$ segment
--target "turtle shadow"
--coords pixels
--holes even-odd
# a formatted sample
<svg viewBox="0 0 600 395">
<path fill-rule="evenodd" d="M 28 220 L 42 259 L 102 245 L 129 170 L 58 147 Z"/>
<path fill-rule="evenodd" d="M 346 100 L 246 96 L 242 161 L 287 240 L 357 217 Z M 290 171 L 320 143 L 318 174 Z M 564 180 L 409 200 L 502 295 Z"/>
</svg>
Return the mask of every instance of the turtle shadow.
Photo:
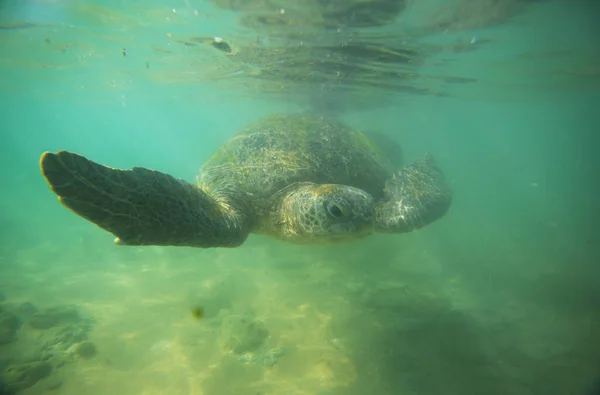
<svg viewBox="0 0 600 395">
<path fill-rule="evenodd" d="M 345 331 L 348 355 L 354 362 L 357 378 L 351 389 L 342 391 L 345 395 L 371 393 L 379 395 L 406 393 L 417 393 L 421 395 L 448 394 L 475 394 L 504 395 L 513 393 L 506 376 L 509 372 L 505 371 L 491 340 L 486 337 L 485 330 L 466 314 L 438 304 L 427 305 L 419 302 L 413 306 L 402 306 L 365 310 L 354 317 L 349 318 L 349 322 L 341 323 L 341 328 L 353 328 Z"/>
</svg>

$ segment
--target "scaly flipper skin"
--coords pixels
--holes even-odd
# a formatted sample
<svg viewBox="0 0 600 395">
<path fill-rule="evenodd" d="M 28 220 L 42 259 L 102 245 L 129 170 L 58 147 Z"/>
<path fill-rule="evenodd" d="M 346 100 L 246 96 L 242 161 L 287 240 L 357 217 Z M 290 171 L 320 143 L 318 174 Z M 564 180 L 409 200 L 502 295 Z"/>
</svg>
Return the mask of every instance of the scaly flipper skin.
<svg viewBox="0 0 600 395">
<path fill-rule="evenodd" d="M 388 180 L 385 187 L 386 201 L 379 203 L 376 207 L 376 231 L 384 233 L 405 233 L 421 228 L 441 218 L 450 207 L 452 194 L 443 174 L 436 164 L 432 156 L 428 154 L 422 159 L 416 161 L 394 174 L 393 178 Z"/>
<path fill-rule="evenodd" d="M 248 228 L 245 217 L 235 212 L 229 207 L 224 208 L 215 199 L 191 184 L 164 173 L 138 167 L 128 170 L 113 169 L 91 161 L 80 155 L 65 151 L 54 153 L 45 152 L 40 159 L 41 170 L 54 193 L 58 195 L 60 202 L 75 213 L 116 236 L 115 243 L 125 245 L 147 245 L 209 247 L 233 247 L 241 245 L 248 236 Z"/>
</svg>

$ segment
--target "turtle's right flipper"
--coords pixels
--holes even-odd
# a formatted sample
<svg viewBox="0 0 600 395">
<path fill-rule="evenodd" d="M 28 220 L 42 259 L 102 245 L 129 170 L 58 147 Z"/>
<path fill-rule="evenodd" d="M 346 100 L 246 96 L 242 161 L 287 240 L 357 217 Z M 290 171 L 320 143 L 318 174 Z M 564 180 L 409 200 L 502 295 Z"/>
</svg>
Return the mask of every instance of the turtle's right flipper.
<svg viewBox="0 0 600 395">
<path fill-rule="evenodd" d="M 128 170 L 115 169 L 101 165 L 75 153 L 62 151 L 55 153 L 46 152 L 42 156 L 40 162 L 41 171 L 62 204 L 77 214 L 116 236 L 115 243 L 125 245 L 147 245 L 209 247 L 234 247 L 243 243 L 248 234 L 243 217 L 230 212 L 226 214 L 217 201 L 193 185 L 164 173 L 138 167 Z"/>
<path fill-rule="evenodd" d="M 427 154 L 423 159 L 416 160 L 394 174 L 392 178 L 387 180 L 384 191 L 387 199 L 376 206 L 376 230 L 384 233 L 400 233 L 409 232 L 423 227 L 439 219 L 445 215 L 451 204 L 452 194 L 443 174 L 431 155 Z"/>
</svg>

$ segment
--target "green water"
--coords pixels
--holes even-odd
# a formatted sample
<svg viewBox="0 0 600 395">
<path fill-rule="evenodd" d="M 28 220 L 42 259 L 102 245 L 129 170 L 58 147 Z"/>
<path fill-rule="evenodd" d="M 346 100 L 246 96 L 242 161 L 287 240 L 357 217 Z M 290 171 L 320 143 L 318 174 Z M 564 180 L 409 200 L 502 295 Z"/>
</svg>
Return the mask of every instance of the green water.
<svg viewBox="0 0 600 395">
<path fill-rule="evenodd" d="M 358 26 L 356 14 L 328 14 L 328 27 L 318 26 L 316 1 L 281 4 L 247 0 L 260 11 L 231 10 L 218 1 L 84 2 L 61 0 L 0 1 L 0 102 L 3 110 L 0 131 L 0 379 L 0 394 L 71 394 L 434 395 L 541 395 L 584 394 L 600 374 L 600 275 L 598 239 L 600 56 L 597 43 L 599 7 L 592 1 L 414 1 L 382 26 Z M 342 246 L 296 246 L 255 234 L 236 249 L 114 246 L 112 236 L 60 206 L 39 172 L 39 158 L 43 151 L 71 150 L 111 167 L 145 166 L 193 181 L 201 164 L 235 132 L 261 117 L 276 112 L 305 112 L 334 116 L 357 129 L 380 132 L 401 145 L 406 163 L 432 152 L 455 193 L 451 209 L 442 219 L 414 233 L 375 236 Z M 310 11 L 312 16 L 286 28 L 243 23 L 255 12 L 289 19 Z M 232 45 L 231 55 L 210 44 L 216 35 Z M 334 49 L 367 43 L 359 54 Z M 377 16 L 379 1 L 365 15 Z M 205 314 L 200 320 L 191 313 L 199 307 Z"/>
</svg>

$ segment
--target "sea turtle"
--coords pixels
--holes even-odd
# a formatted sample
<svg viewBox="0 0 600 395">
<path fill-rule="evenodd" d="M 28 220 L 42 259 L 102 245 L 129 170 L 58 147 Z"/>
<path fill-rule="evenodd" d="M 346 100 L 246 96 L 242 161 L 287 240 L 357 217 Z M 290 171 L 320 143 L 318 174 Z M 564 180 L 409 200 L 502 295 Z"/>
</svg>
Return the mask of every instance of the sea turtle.
<svg viewBox="0 0 600 395">
<path fill-rule="evenodd" d="M 148 245 L 206 247 L 235 247 L 241 245 L 250 233 L 269 235 L 289 242 L 305 244 L 330 244 L 355 240 L 375 232 L 402 233 L 420 228 L 442 217 L 451 205 L 451 193 L 442 173 L 429 154 L 401 169 L 395 169 L 390 159 L 364 134 L 354 130 L 338 120 L 303 114 L 275 114 L 261 118 L 228 140 L 201 168 L 195 185 L 161 172 L 140 167 L 124 170 L 103 166 L 75 153 L 64 151 L 43 153 L 40 162 L 42 173 L 61 203 L 72 211 L 116 236 L 115 243 L 122 245 Z"/>
</svg>

